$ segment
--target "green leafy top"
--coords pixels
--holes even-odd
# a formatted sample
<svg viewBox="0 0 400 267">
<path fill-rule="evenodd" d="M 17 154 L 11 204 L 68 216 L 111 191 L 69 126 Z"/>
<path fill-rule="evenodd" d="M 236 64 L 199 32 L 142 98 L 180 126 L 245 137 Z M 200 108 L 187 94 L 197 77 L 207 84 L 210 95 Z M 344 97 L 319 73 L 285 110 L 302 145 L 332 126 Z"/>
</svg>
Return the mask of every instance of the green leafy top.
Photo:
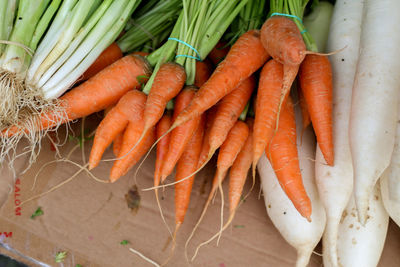
<svg viewBox="0 0 400 267">
<path fill-rule="evenodd" d="M 56 263 L 60 263 L 63 262 L 67 255 L 67 252 L 65 251 L 59 251 L 61 252 L 57 252 L 55 256 L 55 261 Z"/>
<path fill-rule="evenodd" d="M 119 243 L 122 245 L 126 245 L 129 244 L 129 241 L 127 240 L 123 240 Z"/>
<path fill-rule="evenodd" d="M 38 207 L 34 213 L 32 214 L 30 218 L 33 219 L 38 216 L 40 216 L 44 214 L 43 209 L 42 211 L 41 207 Z"/>
</svg>

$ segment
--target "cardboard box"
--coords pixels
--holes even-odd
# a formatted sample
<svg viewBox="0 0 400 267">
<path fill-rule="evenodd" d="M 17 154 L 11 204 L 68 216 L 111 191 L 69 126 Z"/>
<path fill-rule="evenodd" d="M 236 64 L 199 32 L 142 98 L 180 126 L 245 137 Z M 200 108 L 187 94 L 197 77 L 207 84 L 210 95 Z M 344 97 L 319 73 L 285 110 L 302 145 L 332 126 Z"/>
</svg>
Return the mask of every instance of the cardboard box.
<svg viewBox="0 0 400 267">
<path fill-rule="evenodd" d="M 12 174 L 4 165 L 0 177 L 0 232 L 13 233 L 8 237 L 2 236 L 0 240 L 0 252 L 22 261 L 31 266 L 74 266 L 78 264 L 86 266 L 153 266 L 128 249 L 130 248 L 137 250 L 156 262 L 161 263 L 168 257 L 170 246 L 166 247 L 169 234 L 161 219 L 153 192 L 141 190 L 151 187 L 155 153 L 151 154 L 142 167 L 137 178 L 138 192 L 141 198 L 139 207 L 136 213 L 128 207 L 125 196 L 134 183 L 133 175 L 136 167 L 114 184 L 99 183 L 82 172 L 71 181 L 54 191 L 21 206 L 19 202 L 46 191 L 72 176 L 79 168 L 67 162 L 51 163 L 38 174 L 42 166 L 56 158 L 56 152 L 50 150 L 50 142 L 46 138 L 36 163 L 23 175 L 17 175 L 16 185 Z M 191 266 L 239 267 L 244 266 L 294 266 L 296 255 L 295 250 L 285 242 L 268 218 L 262 197 L 258 199 L 259 183 L 251 195 L 241 206 L 230 228 L 223 233 L 219 246 L 214 241 L 200 250 L 199 254 Z M 210 188 L 210 182 L 215 170 L 215 160 L 196 176 L 189 208 L 185 221 L 178 234 L 176 252 L 166 266 L 190 266 L 185 259 L 184 245 L 201 212 Z M 220 218 L 220 200 L 218 195 L 187 249 L 190 257 L 196 246 L 216 233 L 219 228 Z M 379 266 L 385 267 L 400 266 L 400 229 L 391 221 L 384 251 Z M 171 229 L 174 225 L 174 188 L 166 188 L 161 204 L 168 224 Z M 92 172 L 96 177 L 106 180 L 113 162 L 103 162 Z M 319 245 L 308 266 L 323 266 Z M 76 141 L 67 139 L 66 144 L 60 148 L 60 154 L 65 157 L 76 144 Z M 67 251 L 67 256 L 62 264 L 55 263 L 55 254 L 61 251 Z M 82 164 L 82 152 L 78 149 L 70 156 L 72 161 Z M 19 173 L 24 167 L 27 158 L 22 158 L 15 162 Z M 43 209 L 44 214 L 33 219 L 29 218 L 39 206 Z M 109 148 L 103 158 L 113 158 L 112 152 Z M 86 159 L 89 153 L 90 140 L 85 147 Z M 121 240 L 128 240 L 130 244 L 120 245 Z M 34 189 L 32 187 L 36 173 L 38 177 Z M 250 180 L 244 190 L 249 190 Z M 228 215 L 228 210 L 225 206 L 224 212 Z"/>
</svg>

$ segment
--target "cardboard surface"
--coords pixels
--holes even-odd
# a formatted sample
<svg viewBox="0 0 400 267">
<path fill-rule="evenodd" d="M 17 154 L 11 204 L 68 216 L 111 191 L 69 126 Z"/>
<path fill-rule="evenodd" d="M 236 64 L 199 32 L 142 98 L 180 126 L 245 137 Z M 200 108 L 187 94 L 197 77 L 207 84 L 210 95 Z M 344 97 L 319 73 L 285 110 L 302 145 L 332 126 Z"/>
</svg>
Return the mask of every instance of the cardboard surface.
<svg viewBox="0 0 400 267">
<path fill-rule="evenodd" d="M 82 172 L 70 182 L 58 189 L 46 195 L 22 205 L 20 215 L 16 214 L 18 199 L 22 201 L 48 190 L 74 174 L 79 169 L 70 163 L 62 162 L 51 164 L 39 173 L 35 188 L 31 190 L 35 176 L 43 165 L 55 159 L 55 152 L 50 150 L 50 142 L 46 139 L 36 163 L 23 175 L 17 177 L 20 183 L 13 186 L 12 175 L 3 167 L 0 174 L 0 200 L 6 200 L 0 211 L 0 232 L 12 232 L 12 237 L 0 238 L 0 252 L 22 261 L 31 266 L 74 266 L 79 263 L 84 266 L 153 266 L 128 250 L 131 246 L 159 264 L 168 257 L 170 246 L 163 251 L 169 235 L 159 213 L 153 192 L 140 190 L 152 186 L 155 153 L 151 153 L 139 172 L 137 183 L 141 199 L 139 208 L 135 214 L 127 205 L 125 195 L 134 183 L 133 175 L 136 167 L 114 184 L 106 184 L 97 182 Z M 258 199 L 259 185 L 258 183 L 251 195 L 241 206 L 233 222 L 233 226 L 225 231 L 218 247 L 215 241 L 201 249 L 199 254 L 191 266 L 237 267 L 241 266 L 294 266 L 296 255 L 295 250 L 287 244 L 272 224 L 267 215 L 263 199 Z M 184 256 L 184 245 L 203 208 L 215 169 L 215 160 L 196 176 L 189 208 L 185 221 L 178 234 L 176 251 L 167 266 L 190 266 Z M 219 229 L 220 217 L 220 195 L 216 199 L 191 242 L 188 251 L 191 257 L 196 246 L 210 237 Z M 384 251 L 379 266 L 400 266 L 400 229 L 391 222 Z M 174 192 L 171 186 L 165 190 L 161 205 L 170 228 L 174 227 Z M 102 162 L 92 173 L 101 179 L 107 180 L 112 162 Z M 70 140 L 60 149 L 61 156 L 66 156 L 77 143 Z M 62 264 L 55 263 L 54 258 L 57 251 L 67 251 L 68 255 Z M 70 156 L 72 161 L 82 164 L 82 152 L 78 149 Z M 322 258 L 314 253 L 309 266 L 322 266 Z M 44 214 L 34 219 L 29 218 L 40 205 Z M 103 158 L 113 158 L 112 152 L 109 148 Z M 84 148 L 88 157 L 91 140 Z M 129 245 L 120 245 L 121 240 L 129 240 Z M 249 191 L 250 181 L 246 185 L 245 192 Z M 228 215 L 227 204 L 223 212 Z M 20 196 L 14 193 L 19 190 Z M 24 164 L 22 158 L 20 164 Z"/>
</svg>

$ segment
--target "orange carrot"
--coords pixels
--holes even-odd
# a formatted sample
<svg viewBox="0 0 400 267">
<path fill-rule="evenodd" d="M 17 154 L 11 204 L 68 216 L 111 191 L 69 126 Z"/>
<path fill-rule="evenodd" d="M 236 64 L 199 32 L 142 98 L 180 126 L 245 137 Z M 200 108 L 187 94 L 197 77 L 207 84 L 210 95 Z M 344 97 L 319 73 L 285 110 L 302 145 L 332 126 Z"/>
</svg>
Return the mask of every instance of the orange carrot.
<svg viewBox="0 0 400 267">
<path fill-rule="evenodd" d="M 156 136 L 155 127 L 151 128 L 146 134 L 142 140 L 136 147 L 133 151 L 130 151 L 135 144 L 139 137 L 142 131 L 137 129 L 139 128 L 144 129 L 141 127 L 139 127 L 133 123 L 130 122 L 127 127 L 124 134 L 121 150 L 119 155 L 121 158 L 115 162 L 111 170 L 110 177 L 110 182 L 112 183 L 118 180 L 122 176 L 126 174 L 146 153 L 155 141 Z"/>
<path fill-rule="evenodd" d="M 161 174 L 161 181 L 163 182 L 166 178 L 166 177 L 172 173 L 174 167 L 184 151 L 186 146 L 192 137 L 197 128 L 199 124 L 200 118 L 196 117 L 195 118 L 176 128 L 172 131 L 170 139 L 168 153 L 163 163 Z M 175 104 L 173 118 L 173 121 L 181 111 L 188 106 L 190 102 L 193 98 L 196 90 L 194 86 L 186 86 L 181 92 L 176 99 Z"/>
<path fill-rule="evenodd" d="M 122 144 L 123 140 L 123 132 L 122 132 L 118 134 L 115 138 L 113 142 L 113 152 L 116 158 L 117 157 L 119 156 L 119 154 Z"/>
<path fill-rule="evenodd" d="M 300 64 L 304 60 L 306 53 L 306 47 L 299 29 L 295 23 L 290 18 L 283 16 L 273 16 L 266 20 L 261 29 L 261 40 L 266 50 L 271 56 L 274 59 L 283 65 L 284 72 L 281 96 L 279 106 L 280 111 L 285 97 L 287 95 L 298 72 Z"/>
<path fill-rule="evenodd" d="M 296 142 L 296 130 L 294 110 L 290 96 L 286 102 L 285 106 L 282 110 L 279 122 L 278 130 L 272 139 L 271 142 L 265 151 L 267 157 L 271 163 L 281 187 L 301 215 L 311 221 L 310 217 L 312 212 L 311 202 L 305 190 L 303 183 L 299 164 L 297 147 Z"/>
<path fill-rule="evenodd" d="M 230 216 L 233 220 L 233 217 L 238 206 L 243 189 L 250 167 L 252 163 L 253 147 L 253 120 L 248 118 L 247 122 L 249 129 L 249 134 L 247 139 L 242 149 L 238 155 L 232 166 L 230 170 L 229 177 L 229 206 Z"/>
<path fill-rule="evenodd" d="M 238 154 L 239 154 L 247 139 L 249 134 L 249 129 L 246 123 L 241 121 L 237 121 L 234 126 L 229 133 L 225 141 L 222 145 L 219 152 L 217 162 L 217 168 L 215 176 L 213 182 L 211 191 L 213 195 L 216 190 L 218 186 L 225 178 L 227 172 L 234 162 Z"/>
<path fill-rule="evenodd" d="M 166 134 L 160 141 L 157 145 L 156 156 L 155 166 L 154 179 L 154 186 L 158 186 L 160 183 L 161 174 L 161 170 L 162 164 L 168 152 L 169 142 L 170 138 L 170 134 Z M 157 139 L 159 139 L 170 127 L 172 123 L 172 121 L 171 117 L 169 113 L 166 113 L 161 119 L 158 123 L 156 127 L 156 131 Z"/>
<path fill-rule="evenodd" d="M 209 59 L 215 64 L 213 65 L 217 65 L 224 60 L 224 59 L 228 53 L 230 48 L 227 44 L 227 43 L 223 41 L 219 41 L 215 47 L 211 50 L 208 56 Z"/>
<path fill-rule="evenodd" d="M 299 83 L 298 90 L 298 95 L 299 101 L 302 117 L 302 126 L 303 130 L 307 128 L 311 123 L 310 115 L 308 109 L 303 93 Z"/>
<path fill-rule="evenodd" d="M 123 96 L 115 107 L 110 110 L 110 111 L 101 122 L 97 128 L 94 140 L 89 159 L 89 169 L 92 169 L 98 165 L 105 150 L 117 136 L 118 134 L 122 133 L 128 124 L 130 122 L 141 125 L 142 121 L 142 114 L 139 112 L 143 109 L 146 98 L 145 94 L 137 90 L 131 90 Z"/>
<path fill-rule="evenodd" d="M 203 138 L 202 149 L 200 153 L 199 159 L 198 168 L 202 167 L 203 165 L 207 160 L 209 156 L 210 144 L 209 146 L 210 131 L 216 114 L 217 106 L 215 106 L 210 109 L 206 111 L 206 121 L 204 137 Z"/>
<path fill-rule="evenodd" d="M 121 145 L 122 144 L 123 132 L 122 132 L 118 134 L 113 141 L 113 152 L 116 157 L 118 157 Z M 115 106 L 115 105 L 107 107 L 104 111 L 104 118 Z"/>
<path fill-rule="evenodd" d="M 327 56 L 312 55 L 307 55 L 300 68 L 300 82 L 305 101 L 306 101 L 310 116 L 316 135 L 318 144 L 325 159 L 328 165 L 333 166 L 334 162 L 334 155 L 332 131 L 333 131 L 332 118 L 332 72 L 330 63 Z"/>
<path fill-rule="evenodd" d="M 149 129 L 154 126 L 161 118 L 164 112 L 167 102 L 169 101 L 177 95 L 178 95 L 184 84 L 186 79 L 186 73 L 183 67 L 177 63 L 171 62 L 166 63 L 162 64 L 156 75 L 146 102 L 144 113 L 144 127 L 143 134 Z"/>
<path fill-rule="evenodd" d="M 196 170 L 202 145 L 205 123 L 205 115 L 203 115 L 200 122 L 198 127 L 191 139 L 187 145 L 184 152 L 177 163 L 175 180 L 178 181 L 190 175 Z M 177 229 L 183 223 L 186 212 L 189 204 L 192 187 L 194 180 L 195 174 L 188 179 L 179 183 L 175 184 L 175 223 Z"/>
<path fill-rule="evenodd" d="M 210 132 L 209 145 L 210 143 L 209 158 L 210 158 L 218 148 L 222 145 L 231 129 L 235 124 L 239 117 L 241 113 L 244 109 L 255 87 L 255 81 L 253 76 L 250 77 L 241 82 L 234 90 L 223 98 L 218 104 L 217 110 L 214 121 L 211 128 Z"/>
<path fill-rule="evenodd" d="M 196 72 L 194 85 L 198 87 L 201 87 L 209 78 L 210 77 L 212 68 L 208 65 L 206 61 L 196 61 Z"/>
<path fill-rule="evenodd" d="M 123 57 L 123 54 L 117 43 L 113 43 L 108 47 L 106 48 L 92 64 L 85 72 L 83 75 L 83 80 L 87 80 L 95 75 L 99 72 L 106 67 L 110 65 L 119 59 Z"/>
<path fill-rule="evenodd" d="M 43 113 L 38 116 L 38 121 L 37 130 L 42 130 L 54 127 L 58 124 L 57 122 L 65 123 L 91 114 L 105 109 L 109 106 L 116 104 L 121 97 L 129 90 L 140 87 L 140 82 L 136 77 L 150 74 L 150 68 L 145 58 L 135 55 L 128 55 L 118 60 L 104 69 L 87 81 L 71 90 L 59 98 L 65 115 L 61 118 L 59 114 L 53 113 Z M 17 134 L 23 131 L 28 133 L 28 129 L 20 129 L 20 126 L 15 125 L 1 132 L 3 135 L 10 136 Z"/>
<path fill-rule="evenodd" d="M 230 50 L 224 61 L 219 64 L 208 81 L 200 88 L 195 97 L 188 107 L 180 114 L 174 122 L 171 128 L 178 126 L 195 117 L 200 115 L 215 104 L 226 95 L 236 88 L 240 82 L 247 78 L 265 63 L 269 56 L 263 46 L 260 39 L 260 34 L 258 30 L 251 30 L 242 35 L 235 43 Z"/>
<path fill-rule="evenodd" d="M 227 221 L 220 231 L 209 240 L 204 242 L 197 247 L 196 252 L 192 259 L 195 257 L 200 247 L 210 242 L 217 237 L 230 225 L 233 220 L 235 214 L 242 194 L 243 189 L 247 176 L 249 170 L 252 163 L 252 134 L 251 130 L 253 127 L 253 123 L 252 119 L 248 119 L 247 122 L 250 130 L 249 135 L 244 145 L 233 164 L 230 171 L 229 192 L 229 209 L 230 213 L 229 217 Z"/>
<path fill-rule="evenodd" d="M 255 175 L 255 171 L 256 165 L 273 136 L 275 132 L 280 99 L 283 80 L 283 66 L 276 60 L 272 59 L 264 65 L 260 75 L 259 84 L 256 101 L 256 107 L 254 127 L 253 148 L 253 178 Z"/>
<path fill-rule="evenodd" d="M 202 212 L 198 220 L 189 237 L 186 242 L 185 247 L 186 249 L 189 242 L 193 236 L 197 228 L 200 224 L 215 194 L 218 187 L 220 187 L 221 197 L 223 207 L 223 194 L 221 184 L 225 177 L 228 170 L 234 162 L 237 156 L 240 152 L 246 141 L 248 137 L 249 131 L 248 127 L 245 123 L 241 121 L 237 121 L 236 123 L 229 133 L 228 136 L 223 144 L 220 149 L 217 161 L 217 170 L 213 180 L 212 187 Z"/>
</svg>

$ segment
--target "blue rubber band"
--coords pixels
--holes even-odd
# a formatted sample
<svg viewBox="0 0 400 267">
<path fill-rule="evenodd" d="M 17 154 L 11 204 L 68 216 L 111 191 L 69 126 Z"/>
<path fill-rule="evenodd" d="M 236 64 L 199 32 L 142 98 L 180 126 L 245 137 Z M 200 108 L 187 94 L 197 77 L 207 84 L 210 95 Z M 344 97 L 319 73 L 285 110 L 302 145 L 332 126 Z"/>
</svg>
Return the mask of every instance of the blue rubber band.
<svg viewBox="0 0 400 267">
<path fill-rule="evenodd" d="M 270 17 L 278 15 L 280 16 L 284 16 L 297 19 L 299 21 L 304 25 L 301 18 L 297 16 L 289 14 L 274 12 L 276 13 L 272 13 Z M 302 35 L 308 31 L 305 29 L 299 33 L 303 34 Z"/>
<path fill-rule="evenodd" d="M 299 17 L 294 15 L 282 13 L 280 13 L 274 12 L 276 13 L 273 13 L 272 12 L 271 17 L 274 16 L 278 15 L 283 16 L 294 18 L 298 20 L 303 24 L 302 19 Z"/>
<path fill-rule="evenodd" d="M 196 60 L 201 61 L 201 58 L 199 53 L 196 48 L 195 48 L 189 44 L 183 41 L 176 38 L 168 38 L 168 40 L 173 40 L 183 44 L 187 46 L 193 50 L 197 55 L 197 57 L 192 56 L 188 55 L 176 55 L 176 57 L 174 58 L 180 57 L 184 57 L 191 58 Z"/>
</svg>

